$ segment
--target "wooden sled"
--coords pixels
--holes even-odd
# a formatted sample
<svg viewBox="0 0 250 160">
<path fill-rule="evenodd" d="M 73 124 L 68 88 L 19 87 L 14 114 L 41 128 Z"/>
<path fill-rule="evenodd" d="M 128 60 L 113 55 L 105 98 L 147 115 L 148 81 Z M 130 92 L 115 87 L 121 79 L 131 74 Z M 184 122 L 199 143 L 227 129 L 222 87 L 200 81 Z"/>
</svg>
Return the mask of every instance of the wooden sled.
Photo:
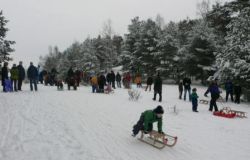
<svg viewBox="0 0 250 160">
<path fill-rule="evenodd" d="M 224 107 L 222 110 L 227 113 L 234 114 L 235 114 L 236 117 L 243 118 L 247 118 L 246 114 L 248 113 L 241 111 L 233 110 L 232 111 L 230 107 Z"/>
<path fill-rule="evenodd" d="M 236 114 L 236 117 L 243 118 L 247 118 L 246 114 L 248 113 L 240 111 L 232 110 L 231 111 L 231 112 Z"/>
<path fill-rule="evenodd" d="M 158 149 L 163 149 L 165 146 L 172 147 L 177 143 L 177 137 L 171 136 L 172 135 L 157 133 L 159 132 L 152 130 L 154 131 L 152 131 L 147 135 L 149 136 L 145 136 L 144 132 L 142 130 L 141 133 L 141 137 L 139 138 L 138 139 L 143 142 L 148 144 Z"/>
<path fill-rule="evenodd" d="M 198 101 L 200 102 L 198 103 L 204 104 L 208 104 L 210 102 L 207 100 L 202 99 Z"/>
</svg>

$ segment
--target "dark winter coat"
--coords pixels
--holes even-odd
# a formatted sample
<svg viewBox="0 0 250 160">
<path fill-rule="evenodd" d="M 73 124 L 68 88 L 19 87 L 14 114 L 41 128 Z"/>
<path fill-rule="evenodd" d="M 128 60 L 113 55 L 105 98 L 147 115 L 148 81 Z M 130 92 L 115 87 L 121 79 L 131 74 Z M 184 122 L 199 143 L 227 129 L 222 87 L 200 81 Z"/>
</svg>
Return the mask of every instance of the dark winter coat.
<svg viewBox="0 0 250 160">
<path fill-rule="evenodd" d="M 184 78 L 183 81 L 184 88 L 188 90 L 191 89 L 191 85 L 190 87 L 191 83 L 191 79 L 189 78 Z"/>
<path fill-rule="evenodd" d="M 110 80 L 111 82 L 115 82 L 115 76 L 114 72 L 111 72 L 110 76 Z"/>
<path fill-rule="evenodd" d="M 2 85 L 4 85 L 4 80 L 7 79 L 8 79 L 8 69 L 5 65 L 3 68 L 2 66 L 2 73 L 1 71 L 2 79 Z"/>
<path fill-rule="evenodd" d="M 106 85 L 106 79 L 104 75 L 100 75 L 98 79 L 98 84 L 99 86 L 103 86 Z"/>
<path fill-rule="evenodd" d="M 17 67 L 19 72 L 19 79 L 24 80 L 25 78 L 25 70 L 23 66 L 22 65 L 18 65 Z"/>
<path fill-rule="evenodd" d="M 106 78 L 107 82 L 111 82 L 111 73 L 108 73 L 106 76 Z"/>
<path fill-rule="evenodd" d="M 225 90 L 228 92 L 232 92 L 233 90 L 233 83 L 231 81 L 227 81 L 225 84 Z"/>
<path fill-rule="evenodd" d="M 234 87 L 234 93 L 237 95 L 241 95 L 242 90 L 241 87 L 242 86 L 236 85 Z"/>
<path fill-rule="evenodd" d="M 116 76 L 116 81 L 119 82 L 121 81 L 121 76 L 118 72 Z"/>
<path fill-rule="evenodd" d="M 149 127 L 149 125 L 155 122 L 158 122 L 158 131 L 161 132 L 162 132 L 162 118 L 158 118 L 155 112 L 152 111 L 154 110 L 148 110 L 144 112 L 143 111 L 142 115 L 144 118 L 144 130 L 147 131 L 148 131 Z"/>
<path fill-rule="evenodd" d="M 148 77 L 147 80 L 147 85 L 152 85 L 153 81 L 153 78 L 152 77 Z"/>
<path fill-rule="evenodd" d="M 36 67 L 32 65 L 30 66 L 29 67 L 27 73 L 29 79 L 37 79 L 38 75 L 38 71 Z"/>
<path fill-rule="evenodd" d="M 160 76 L 157 76 L 154 82 L 154 91 L 157 92 L 161 92 L 162 90 L 162 78 L 161 80 Z"/>
</svg>

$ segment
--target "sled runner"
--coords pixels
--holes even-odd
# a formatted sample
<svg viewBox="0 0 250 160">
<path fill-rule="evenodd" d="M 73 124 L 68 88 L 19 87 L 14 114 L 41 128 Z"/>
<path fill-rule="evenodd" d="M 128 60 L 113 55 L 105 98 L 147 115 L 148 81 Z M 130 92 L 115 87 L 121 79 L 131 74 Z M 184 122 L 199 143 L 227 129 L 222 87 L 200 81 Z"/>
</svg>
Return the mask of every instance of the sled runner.
<svg viewBox="0 0 250 160">
<path fill-rule="evenodd" d="M 247 118 L 246 114 L 248 113 L 241 111 L 233 110 L 229 107 L 225 107 L 220 111 L 226 112 L 224 113 L 235 114 L 236 117 L 243 118 Z"/>
<path fill-rule="evenodd" d="M 177 137 L 169 135 L 164 133 L 163 134 L 156 132 L 158 131 L 152 130 L 154 131 L 151 131 L 146 137 L 143 131 L 141 131 L 141 137 L 137 139 L 139 139 L 139 140 L 152 146 L 159 149 L 163 149 L 165 146 L 172 147 L 177 143 Z"/>
<path fill-rule="evenodd" d="M 227 118 L 233 118 L 237 115 L 234 113 L 233 113 L 229 107 L 224 107 L 222 110 L 213 112 L 213 115 Z"/>
<path fill-rule="evenodd" d="M 236 117 L 243 118 L 247 118 L 246 114 L 248 113 L 241 111 L 231 110 L 232 113 L 236 114 Z"/>
<path fill-rule="evenodd" d="M 199 103 L 204 104 L 208 104 L 210 102 L 207 100 L 201 99 L 199 102 Z"/>
</svg>

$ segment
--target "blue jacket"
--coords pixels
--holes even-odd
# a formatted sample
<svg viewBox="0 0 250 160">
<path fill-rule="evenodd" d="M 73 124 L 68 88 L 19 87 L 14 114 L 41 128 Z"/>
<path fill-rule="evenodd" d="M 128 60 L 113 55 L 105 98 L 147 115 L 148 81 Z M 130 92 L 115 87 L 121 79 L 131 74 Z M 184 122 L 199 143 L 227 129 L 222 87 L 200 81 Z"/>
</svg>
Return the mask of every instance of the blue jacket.
<svg viewBox="0 0 250 160">
<path fill-rule="evenodd" d="M 211 93 L 211 97 L 214 98 L 219 98 L 220 94 L 220 92 L 219 88 L 217 84 L 213 84 L 211 85 L 210 85 L 205 94 L 206 95 L 210 92 Z"/>
</svg>

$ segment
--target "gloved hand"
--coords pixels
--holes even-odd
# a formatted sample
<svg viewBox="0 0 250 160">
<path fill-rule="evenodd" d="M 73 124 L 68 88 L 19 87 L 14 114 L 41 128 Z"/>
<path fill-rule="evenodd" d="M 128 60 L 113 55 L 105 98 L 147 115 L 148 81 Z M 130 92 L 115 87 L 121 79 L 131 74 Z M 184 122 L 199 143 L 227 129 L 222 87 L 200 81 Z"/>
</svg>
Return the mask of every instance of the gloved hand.
<svg viewBox="0 0 250 160">
<path fill-rule="evenodd" d="M 148 131 L 144 131 L 144 134 L 148 134 L 149 132 Z"/>
</svg>

